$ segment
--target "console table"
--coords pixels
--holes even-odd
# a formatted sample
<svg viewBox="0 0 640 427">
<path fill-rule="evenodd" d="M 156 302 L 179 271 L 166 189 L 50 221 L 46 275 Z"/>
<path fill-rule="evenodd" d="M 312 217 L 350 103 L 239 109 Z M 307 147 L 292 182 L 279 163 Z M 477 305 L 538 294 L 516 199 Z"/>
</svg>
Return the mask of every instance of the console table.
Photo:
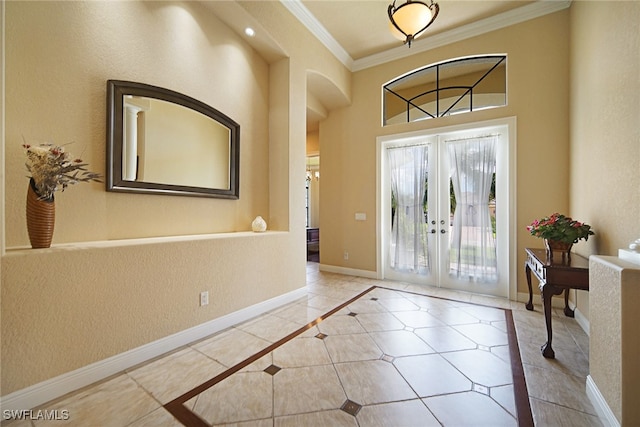
<svg viewBox="0 0 640 427">
<path fill-rule="evenodd" d="M 565 305 L 564 312 L 567 317 L 574 317 L 574 312 L 568 306 L 568 295 L 569 289 L 589 290 L 589 260 L 576 254 L 561 257 L 557 255 L 550 260 L 545 249 L 537 249 L 525 248 L 527 258 L 525 264 L 525 270 L 529 294 L 529 300 L 526 306 L 527 310 L 533 310 L 531 276 L 532 270 L 539 281 L 539 286 L 542 296 L 547 333 L 547 341 L 541 348 L 544 358 L 555 358 L 555 353 L 552 348 L 552 337 L 551 302 L 553 295 L 558 295 L 565 291 Z"/>
</svg>

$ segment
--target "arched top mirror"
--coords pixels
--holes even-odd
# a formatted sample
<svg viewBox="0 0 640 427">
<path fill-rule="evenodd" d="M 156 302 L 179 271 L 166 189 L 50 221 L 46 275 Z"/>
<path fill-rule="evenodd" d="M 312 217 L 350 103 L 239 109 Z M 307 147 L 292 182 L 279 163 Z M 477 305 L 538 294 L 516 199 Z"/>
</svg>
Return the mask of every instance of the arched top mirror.
<svg viewBox="0 0 640 427">
<path fill-rule="evenodd" d="M 111 191 L 209 197 L 239 199 L 239 125 L 221 112 L 191 97 L 171 90 L 136 82 L 109 80 L 107 84 L 108 101 L 107 146 L 107 190 Z"/>
</svg>

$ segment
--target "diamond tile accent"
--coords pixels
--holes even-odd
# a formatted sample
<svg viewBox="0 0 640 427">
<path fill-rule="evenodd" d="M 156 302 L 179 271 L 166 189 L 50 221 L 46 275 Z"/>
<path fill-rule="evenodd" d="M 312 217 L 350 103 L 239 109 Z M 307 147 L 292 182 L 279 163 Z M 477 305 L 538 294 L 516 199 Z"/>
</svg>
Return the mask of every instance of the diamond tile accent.
<svg viewBox="0 0 640 427">
<path fill-rule="evenodd" d="M 263 371 L 273 376 L 281 370 L 281 368 L 273 364 L 269 366 Z"/>
<path fill-rule="evenodd" d="M 482 394 L 489 395 L 489 391 L 488 387 L 479 384 L 475 384 L 474 382 L 472 389 L 477 392 Z"/>
<path fill-rule="evenodd" d="M 340 409 L 345 412 L 355 417 L 358 413 L 362 407 L 363 406 L 359 404 L 348 399 L 343 403 L 343 404 Z"/>
<path fill-rule="evenodd" d="M 374 297 L 372 297 L 371 300 L 374 301 L 378 301 L 378 298 Z"/>
<path fill-rule="evenodd" d="M 357 316 L 357 313 L 351 312 L 347 315 L 354 317 Z"/>
<path fill-rule="evenodd" d="M 329 336 L 323 333 L 318 333 L 318 334 L 314 336 L 317 338 L 323 340 Z"/>
<path fill-rule="evenodd" d="M 396 359 L 394 357 L 387 355 L 382 355 L 384 356 L 380 359 L 382 360 L 390 363 L 394 363 L 392 362 Z"/>
</svg>

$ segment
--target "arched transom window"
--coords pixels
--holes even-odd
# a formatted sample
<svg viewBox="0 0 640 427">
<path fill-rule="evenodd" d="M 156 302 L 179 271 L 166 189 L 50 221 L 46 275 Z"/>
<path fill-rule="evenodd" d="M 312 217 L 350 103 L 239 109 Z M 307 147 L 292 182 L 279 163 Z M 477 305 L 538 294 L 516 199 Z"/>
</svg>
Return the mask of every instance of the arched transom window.
<svg viewBox="0 0 640 427">
<path fill-rule="evenodd" d="M 405 123 L 503 106 L 507 104 L 506 89 L 506 55 L 487 55 L 461 58 L 420 68 L 397 78 L 383 86 L 383 125 Z"/>
</svg>

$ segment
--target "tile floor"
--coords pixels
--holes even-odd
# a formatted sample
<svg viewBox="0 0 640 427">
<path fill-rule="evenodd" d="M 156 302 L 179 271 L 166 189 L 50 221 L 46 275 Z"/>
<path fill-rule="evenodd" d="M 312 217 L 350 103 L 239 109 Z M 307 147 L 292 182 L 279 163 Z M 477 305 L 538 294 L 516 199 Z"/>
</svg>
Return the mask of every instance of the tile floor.
<svg viewBox="0 0 640 427">
<path fill-rule="evenodd" d="M 547 340 L 540 306 L 530 313 L 522 303 L 445 290 L 320 272 L 316 263 L 307 264 L 308 294 L 305 298 L 193 344 L 38 409 L 68 411 L 68 421 L 14 421 L 7 424 L 14 427 L 60 425 L 95 426 L 183 426 L 167 409 L 174 410 L 189 425 L 288 426 L 397 426 L 530 425 L 529 408 L 536 426 L 601 426 L 585 392 L 585 379 L 588 372 L 588 337 L 574 320 L 564 317 L 560 309 L 554 315 L 554 361 L 540 355 L 540 346 Z M 521 360 L 512 361 L 514 346 L 509 347 L 509 329 L 514 323 Z M 518 372 L 523 372 L 529 399 L 522 393 L 524 381 L 518 381 Z M 317 318 L 332 313 L 316 323 Z"/>
</svg>

